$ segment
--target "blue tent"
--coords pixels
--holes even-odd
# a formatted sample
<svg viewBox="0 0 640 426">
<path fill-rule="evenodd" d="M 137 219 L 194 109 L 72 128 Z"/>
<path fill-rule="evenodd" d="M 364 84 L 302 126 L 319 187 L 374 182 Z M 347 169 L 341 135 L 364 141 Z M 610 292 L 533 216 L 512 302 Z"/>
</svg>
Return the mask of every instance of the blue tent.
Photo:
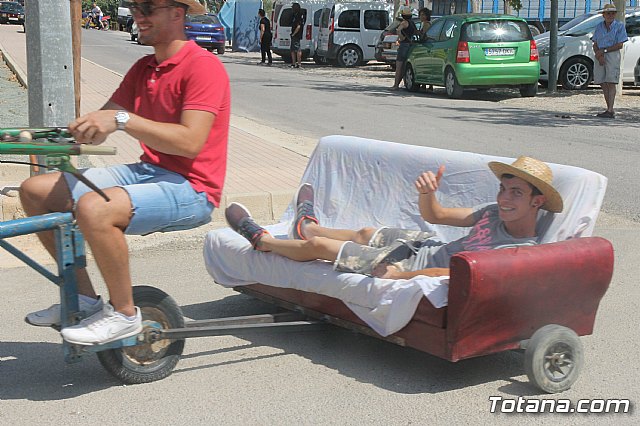
<svg viewBox="0 0 640 426">
<path fill-rule="evenodd" d="M 260 50 L 259 43 L 259 19 L 257 13 L 262 6 L 262 0 L 227 0 L 222 7 L 218 15 L 222 23 L 225 27 L 225 33 L 227 40 L 232 40 L 232 50 L 237 51 L 252 52 Z"/>
</svg>

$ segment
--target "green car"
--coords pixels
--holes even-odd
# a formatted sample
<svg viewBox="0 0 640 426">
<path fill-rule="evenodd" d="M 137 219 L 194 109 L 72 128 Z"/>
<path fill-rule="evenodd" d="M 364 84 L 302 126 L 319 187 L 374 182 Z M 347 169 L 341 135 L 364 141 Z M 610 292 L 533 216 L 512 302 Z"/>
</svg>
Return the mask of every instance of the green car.
<svg viewBox="0 0 640 426">
<path fill-rule="evenodd" d="M 537 48 L 525 19 L 507 15 L 471 14 L 447 15 L 434 21 L 422 41 L 413 43 L 405 64 L 404 81 L 405 87 L 410 91 L 417 91 L 421 84 L 445 86 L 447 95 L 452 98 L 460 98 L 466 88 L 488 89 L 494 87 L 518 87 L 522 96 L 531 97 L 536 96 L 540 71 Z"/>
</svg>

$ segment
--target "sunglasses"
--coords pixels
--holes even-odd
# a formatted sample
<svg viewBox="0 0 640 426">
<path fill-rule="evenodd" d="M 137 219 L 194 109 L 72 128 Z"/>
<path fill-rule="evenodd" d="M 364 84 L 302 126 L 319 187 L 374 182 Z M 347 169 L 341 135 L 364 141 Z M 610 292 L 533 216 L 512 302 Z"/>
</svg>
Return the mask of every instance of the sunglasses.
<svg viewBox="0 0 640 426">
<path fill-rule="evenodd" d="M 129 5 L 129 10 L 133 16 L 143 16 L 148 17 L 152 16 L 155 11 L 160 9 L 173 8 L 177 5 L 154 6 L 152 2 L 144 2 L 140 3 L 130 2 Z"/>
</svg>

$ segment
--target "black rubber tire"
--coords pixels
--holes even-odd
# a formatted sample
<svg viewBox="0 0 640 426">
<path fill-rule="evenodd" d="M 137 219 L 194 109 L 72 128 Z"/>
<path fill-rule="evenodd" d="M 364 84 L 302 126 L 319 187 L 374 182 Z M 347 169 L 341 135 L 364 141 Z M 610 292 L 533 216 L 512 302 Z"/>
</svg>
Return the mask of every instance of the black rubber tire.
<svg viewBox="0 0 640 426">
<path fill-rule="evenodd" d="M 565 90 L 581 90 L 586 89 L 593 79 L 593 64 L 587 59 L 580 57 L 575 57 L 567 60 L 561 67 L 559 75 L 559 80 Z"/>
<path fill-rule="evenodd" d="M 337 58 L 336 57 L 338 66 L 342 67 L 351 68 L 357 66 L 361 64 L 363 60 L 363 55 L 361 51 L 357 46 L 353 45 L 345 45 L 338 51 Z"/>
<path fill-rule="evenodd" d="M 160 380 L 170 375 L 178 362 L 184 347 L 184 339 L 179 340 L 163 340 L 148 344 L 108 350 L 97 353 L 99 361 L 108 372 L 125 384 L 135 384 L 146 383 Z M 134 303 L 141 309 L 143 321 L 152 320 L 159 322 L 163 329 L 178 328 L 184 327 L 184 318 L 181 310 L 173 298 L 161 290 L 148 286 L 135 286 L 133 290 Z"/>
<path fill-rule="evenodd" d="M 583 346 L 577 334 L 572 330 L 566 327 L 554 324 L 550 324 L 538 329 L 527 344 L 524 361 L 526 373 L 530 381 L 546 393 L 558 393 L 569 389 L 578 378 L 584 362 Z"/>
<path fill-rule="evenodd" d="M 130 40 L 132 41 L 136 41 L 137 36 L 134 34 L 130 34 Z"/>
<path fill-rule="evenodd" d="M 461 98 L 464 92 L 463 86 L 460 86 L 455 75 L 455 73 L 452 68 L 447 68 L 445 72 L 445 87 L 448 97 L 455 99 Z"/>
<path fill-rule="evenodd" d="M 411 92 L 416 92 L 420 89 L 420 85 L 416 83 L 415 72 L 411 64 L 406 64 L 403 79 L 405 88 Z"/>
<path fill-rule="evenodd" d="M 223 47 L 218 47 L 217 50 L 217 54 L 219 55 L 223 55 L 225 52 L 225 48 Z"/>
<path fill-rule="evenodd" d="M 292 59 L 290 54 L 288 55 L 282 55 L 283 62 L 287 64 L 291 64 L 292 63 Z"/>
<path fill-rule="evenodd" d="M 519 90 L 522 97 L 535 97 L 537 94 L 538 88 L 538 84 L 537 82 L 532 84 L 526 85 L 521 85 Z"/>
</svg>

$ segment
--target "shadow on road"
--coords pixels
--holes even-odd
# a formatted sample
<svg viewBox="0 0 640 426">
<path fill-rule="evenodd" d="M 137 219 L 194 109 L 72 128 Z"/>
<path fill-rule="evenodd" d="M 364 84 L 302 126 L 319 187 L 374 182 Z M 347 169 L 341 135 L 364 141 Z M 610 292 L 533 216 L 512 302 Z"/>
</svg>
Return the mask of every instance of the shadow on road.
<svg viewBox="0 0 640 426">
<path fill-rule="evenodd" d="M 377 387 L 404 394 L 439 393 L 500 380 L 510 382 L 506 393 L 514 395 L 536 395 L 540 392 L 525 380 L 521 382 L 519 377 L 524 374 L 522 354 L 510 352 L 452 363 L 413 349 L 405 348 L 341 328 L 329 326 L 326 331 L 313 331 L 293 333 L 259 332 L 252 334 L 243 334 L 242 339 L 250 343 L 243 345 L 191 354 L 187 357 L 211 357 L 211 361 L 195 369 L 214 368 L 229 364 L 293 354 L 306 358 L 312 362 L 335 370 L 362 383 L 369 383 Z M 242 295 L 233 295 L 220 300 L 195 304 L 182 307 L 184 314 L 193 319 L 202 319 L 227 316 L 238 316 L 273 312 L 273 306 Z M 246 358 L 248 349 L 263 346 L 280 349 L 284 353 Z M 179 363 L 174 374 L 194 370 L 190 367 L 182 370 Z M 238 352 L 238 360 L 228 361 L 229 353 Z M 216 355 L 226 353 L 225 362 L 216 362 Z"/>
</svg>

